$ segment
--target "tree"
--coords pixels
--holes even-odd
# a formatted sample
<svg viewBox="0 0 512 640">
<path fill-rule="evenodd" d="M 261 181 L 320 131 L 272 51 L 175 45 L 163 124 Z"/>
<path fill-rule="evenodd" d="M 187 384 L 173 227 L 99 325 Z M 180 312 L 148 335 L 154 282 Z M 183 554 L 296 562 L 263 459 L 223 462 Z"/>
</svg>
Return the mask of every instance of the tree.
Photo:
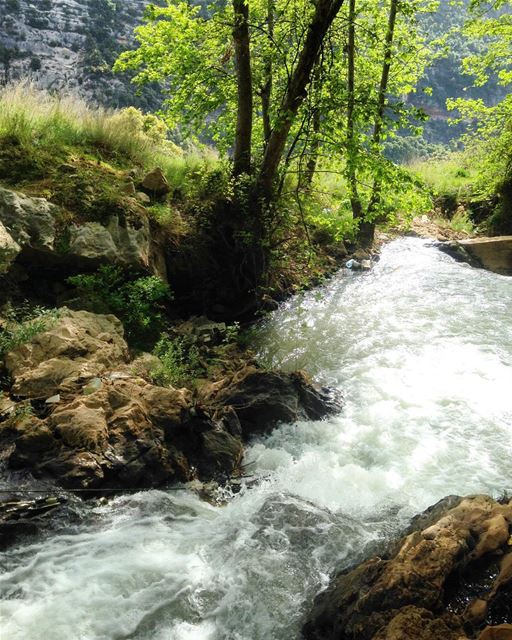
<svg viewBox="0 0 512 640">
<path fill-rule="evenodd" d="M 498 194 L 500 200 L 495 212 L 490 221 L 490 231 L 494 233 L 512 233 L 512 93 L 506 93 L 504 97 L 494 103 L 486 104 L 482 98 L 448 100 L 448 107 L 459 112 L 459 119 L 472 122 L 472 129 L 464 139 L 474 158 L 478 158 L 480 177 L 478 186 L 482 197 Z M 473 16 L 464 27 L 465 34 L 474 39 L 480 39 L 482 46 L 480 52 L 467 56 L 463 61 L 464 72 L 473 77 L 476 86 L 485 86 L 494 76 L 502 87 L 507 88 L 512 82 L 512 0 L 507 0 L 474 0 L 471 4 Z"/>
</svg>

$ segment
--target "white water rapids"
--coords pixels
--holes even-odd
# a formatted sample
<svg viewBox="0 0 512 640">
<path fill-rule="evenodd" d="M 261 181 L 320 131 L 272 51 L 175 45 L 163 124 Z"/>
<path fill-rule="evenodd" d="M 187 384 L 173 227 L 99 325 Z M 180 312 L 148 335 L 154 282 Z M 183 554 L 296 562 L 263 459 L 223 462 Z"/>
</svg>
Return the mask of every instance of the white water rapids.
<svg viewBox="0 0 512 640">
<path fill-rule="evenodd" d="M 287 369 L 306 368 L 321 382 L 341 388 L 347 402 L 343 413 L 327 421 L 284 425 L 251 446 L 247 454 L 248 472 L 262 478 L 233 497 L 226 506 L 211 506 L 187 491 L 151 491 L 114 499 L 108 506 L 87 505 L 82 523 L 11 549 L 2 557 L 0 581 L 0 637 L 11 640 L 287 640 L 298 638 L 302 619 L 320 587 L 326 584 L 330 572 L 359 558 L 367 544 L 394 533 L 413 515 L 448 494 L 485 492 L 497 495 L 512 486 L 512 279 L 461 265 L 417 239 L 399 239 L 384 248 L 381 260 L 370 273 L 354 274 L 344 270 L 323 287 L 287 302 L 263 324 L 257 340 L 264 360 Z"/>
</svg>

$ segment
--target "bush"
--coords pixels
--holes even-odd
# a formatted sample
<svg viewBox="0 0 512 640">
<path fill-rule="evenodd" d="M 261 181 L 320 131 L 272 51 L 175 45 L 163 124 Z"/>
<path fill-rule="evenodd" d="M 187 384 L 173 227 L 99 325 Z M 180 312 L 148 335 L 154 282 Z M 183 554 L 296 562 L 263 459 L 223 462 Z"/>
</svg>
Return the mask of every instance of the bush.
<svg viewBox="0 0 512 640">
<path fill-rule="evenodd" d="M 160 339 L 153 350 L 153 354 L 159 358 L 160 364 L 151 370 L 151 376 L 154 383 L 162 386 L 173 385 L 175 386 L 185 384 L 198 377 L 203 373 L 203 368 L 200 362 L 200 355 L 199 348 L 194 344 L 181 337 L 172 338 L 166 335 Z"/>
<path fill-rule="evenodd" d="M 137 342 L 144 342 L 162 330 L 164 325 L 163 304 L 172 299 L 169 285 L 156 276 L 148 276 L 129 279 L 120 266 L 102 266 L 94 274 L 82 274 L 68 278 L 67 282 L 76 287 L 81 298 L 96 312 L 110 312 L 117 316 L 123 323 L 128 339 Z"/>
<path fill-rule="evenodd" d="M 5 320 L 5 324 L 0 330 L 0 356 L 4 355 L 16 348 L 32 340 L 32 338 L 52 327 L 58 319 L 58 311 L 55 309 L 50 309 L 38 306 L 31 306 L 27 302 L 15 309 L 10 305 L 6 306 L 2 313 Z"/>
</svg>

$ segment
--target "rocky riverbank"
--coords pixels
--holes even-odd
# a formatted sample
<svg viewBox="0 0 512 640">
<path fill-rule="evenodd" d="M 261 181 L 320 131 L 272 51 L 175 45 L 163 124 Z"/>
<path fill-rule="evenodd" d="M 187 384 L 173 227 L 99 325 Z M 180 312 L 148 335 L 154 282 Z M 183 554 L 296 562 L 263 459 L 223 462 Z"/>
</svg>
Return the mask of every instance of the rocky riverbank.
<svg viewBox="0 0 512 640">
<path fill-rule="evenodd" d="M 63 308 L 50 327 L 6 354 L 4 360 L 10 386 L 0 401 L 0 440 L 4 458 L 11 469 L 27 469 L 38 478 L 50 478 L 64 488 L 111 489 L 152 487 L 175 482 L 229 478 L 240 473 L 245 441 L 255 434 L 267 432 L 280 422 L 290 422 L 303 418 L 318 419 L 340 409 L 339 400 L 326 390 L 315 387 L 303 373 L 285 374 L 263 371 L 245 355 L 232 351 L 230 361 L 217 369 L 215 378 L 202 380 L 193 389 L 157 385 L 152 382 L 151 367 L 156 359 L 148 354 L 132 358 L 123 335 L 123 328 L 117 317 Z"/>
<path fill-rule="evenodd" d="M 508 498 L 498 502 L 486 496 L 452 497 L 445 499 L 414 519 L 405 537 L 382 554 L 335 576 L 327 590 L 319 595 L 303 631 L 303 636 L 308 640 L 462 640 L 477 638 L 481 640 L 509 640 L 512 636 L 512 608 L 510 599 L 512 584 L 512 555 L 511 548 L 512 502 Z"/>
</svg>

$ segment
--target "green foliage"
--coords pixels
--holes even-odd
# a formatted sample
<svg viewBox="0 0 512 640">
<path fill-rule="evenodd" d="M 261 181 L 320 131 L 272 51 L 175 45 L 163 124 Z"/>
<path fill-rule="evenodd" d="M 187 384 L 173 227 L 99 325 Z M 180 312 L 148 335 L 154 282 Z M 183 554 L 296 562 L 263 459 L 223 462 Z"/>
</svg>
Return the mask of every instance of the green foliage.
<svg viewBox="0 0 512 640">
<path fill-rule="evenodd" d="M 86 302 L 96 312 L 109 312 L 117 316 L 123 323 L 128 339 L 137 342 L 149 339 L 162 329 L 164 325 L 163 304 L 173 299 L 168 285 L 156 276 L 149 276 L 127 279 L 127 274 L 118 266 L 103 265 L 93 274 L 83 274 L 70 277 L 67 282 L 76 287 L 81 300 Z"/>
<path fill-rule="evenodd" d="M 57 320 L 59 315 L 57 310 L 23 303 L 15 308 L 11 305 L 6 305 L 2 311 L 2 315 L 6 323 L 0 329 L 0 356 L 4 355 L 16 348 L 30 341 L 37 335 L 51 328 Z"/>
<path fill-rule="evenodd" d="M 204 370 L 201 364 L 200 354 L 198 346 L 188 340 L 184 337 L 176 337 L 172 338 L 165 334 L 157 343 L 152 353 L 159 358 L 160 364 L 153 368 L 150 373 L 153 381 L 157 384 L 163 386 L 172 385 L 177 386 L 189 383 L 195 378 L 199 377 L 204 374 Z"/>
<path fill-rule="evenodd" d="M 43 175 L 49 160 L 54 159 L 53 164 L 64 158 L 67 152 L 79 148 L 96 151 L 110 157 L 151 167 L 162 160 L 175 161 L 182 153 L 174 144 L 166 142 L 166 127 L 162 120 L 132 108 L 117 112 L 87 106 L 84 102 L 72 97 L 57 97 L 35 89 L 26 84 L 8 85 L 0 91 L 0 140 L 9 141 L 22 152 L 28 161 L 33 155 L 34 173 Z M 8 169 L 0 167 L 2 174 Z"/>
</svg>

